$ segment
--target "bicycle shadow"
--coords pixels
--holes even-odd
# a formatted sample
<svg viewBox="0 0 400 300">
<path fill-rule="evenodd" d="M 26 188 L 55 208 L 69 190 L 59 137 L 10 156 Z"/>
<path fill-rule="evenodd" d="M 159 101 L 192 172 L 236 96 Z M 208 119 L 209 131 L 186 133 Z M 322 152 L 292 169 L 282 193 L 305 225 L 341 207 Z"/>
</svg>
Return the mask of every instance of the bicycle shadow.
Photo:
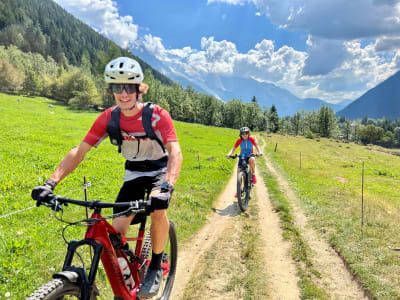
<svg viewBox="0 0 400 300">
<path fill-rule="evenodd" d="M 234 217 L 238 215 L 240 215 L 241 212 L 236 202 L 235 202 L 222 209 L 214 208 L 214 207 L 211 209 L 219 215 L 221 216 L 225 216 Z"/>
</svg>

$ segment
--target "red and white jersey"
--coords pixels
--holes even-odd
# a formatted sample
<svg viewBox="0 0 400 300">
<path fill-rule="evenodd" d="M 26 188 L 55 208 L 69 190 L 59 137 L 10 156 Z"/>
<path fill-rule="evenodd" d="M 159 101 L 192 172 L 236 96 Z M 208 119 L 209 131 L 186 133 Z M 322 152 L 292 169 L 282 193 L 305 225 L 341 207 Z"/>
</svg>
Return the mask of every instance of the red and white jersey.
<svg viewBox="0 0 400 300">
<path fill-rule="evenodd" d="M 120 127 L 123 138 L 121 149 L 122 154 L 126 160 L 133 161 L 158 160 L 168 155 L 167 153 L 164 153 L 158 142 L 147 137 L 142 124 L 142 117 L 143 107 L 140 112 L 133 116 L 125 116 L 121 111 L 120 116 Z M 151 123 L 155 133 L 165 146 L 166 142 L 177 141 L 177 137 L 172 120 L 168 112 L 157 105 L 154 105 Z M 96 148 L 108 135 L 107 130 L 107 125 L 111 118 L 111 112 L 115 107 L 111 107 L 99 115 L 83 140 Z M 140 172 L 140 174 L 134 174 L 126 169 L 125 177 L 125 181 L 133 179 L 139 176 L 154 176 L 153 172 Z"/>
</svg>

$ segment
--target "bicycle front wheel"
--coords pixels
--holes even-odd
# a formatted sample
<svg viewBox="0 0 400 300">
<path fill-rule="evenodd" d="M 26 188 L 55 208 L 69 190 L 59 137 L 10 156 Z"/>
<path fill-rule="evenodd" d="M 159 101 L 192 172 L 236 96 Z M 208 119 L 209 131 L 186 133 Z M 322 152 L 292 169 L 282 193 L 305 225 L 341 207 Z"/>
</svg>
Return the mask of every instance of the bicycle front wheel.
<svg viewBox="0 0 400 300">
<path fill-rule="evenodd" d="M 238 203 L 240 210 L 244 212 L 247 208 L 249 199 L 247 183 L 246 173 L 241 171 L 238 175 L 237 182 L 237 195 Z"/>
<path fill-rule="evenodd" d="M 39 288 L 27 297 L 26 300 L 58 300 L 81 299 L 81 290 L 79 284 L 75 284 L 63 279 L 55 279 L 46 283 Z M 96 293 L 97 292 L 93 291 L 90 300 L 96 300 Z M 95 287 L 94 290 L 98 290 Z"/>
<path fill-rule="evenodd" d="M 175 226 L 173 222 L 169 221 L 170 224 L 168 237 L 166 245 L 164 249 L 162 260 L 163 277 L 162 281 L 161 286 L 158 293 L 154 298 L 160 300 L 165 300 L 169 299 L 170 294 L 172 290 L 175 277 L 177 262 L 177 236 Z M 151 243 L 149 240 L 150 236 L 146 235 L 144 246 L 143 245 L 142 251 L 146 252 L 147 250 L 143 248 L 149 247 L 149 241 L 151 247 Z M 145 276 L 145 273 L 140 277 Z M 144 273 L 148 271 L 146 269 Z M 153 251 L 149 251 L 150 253 Z"/>
</svg>

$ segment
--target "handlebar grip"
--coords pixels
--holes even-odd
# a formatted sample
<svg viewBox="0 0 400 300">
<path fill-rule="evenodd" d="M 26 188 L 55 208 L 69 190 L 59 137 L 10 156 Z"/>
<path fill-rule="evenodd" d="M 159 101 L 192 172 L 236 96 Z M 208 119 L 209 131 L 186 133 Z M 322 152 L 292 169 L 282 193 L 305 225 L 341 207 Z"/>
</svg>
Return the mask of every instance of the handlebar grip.
<svg viewBox="0 0 400 300">
<path fill-rule="evenodd" d="M 58 203 L 57 198 L 55 195 L 51 194 L 49 196 L 48 194 L 47 200 L 37 200 L 37 207 L 39 207 L 41 205 L 45 205 L 45 206 L 50 208 L 54 211 L 56 212 L 61 211 L 63 210 L 62 205 L 61 203 Z M 66 205 L 67 205 L 67 203 L 63 203 Z"/>
</svg>

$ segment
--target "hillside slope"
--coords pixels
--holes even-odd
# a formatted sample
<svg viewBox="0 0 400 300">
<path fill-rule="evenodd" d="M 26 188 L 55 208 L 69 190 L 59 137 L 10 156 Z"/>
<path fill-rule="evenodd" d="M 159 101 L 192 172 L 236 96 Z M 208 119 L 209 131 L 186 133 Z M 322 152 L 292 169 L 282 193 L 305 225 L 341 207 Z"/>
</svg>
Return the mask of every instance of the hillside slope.
<svg viewBox="0 0 400 300">
<path fill-rule="evenodd" d="M 84 63 L 88 59 L 92 67 L 92 72 L 96 72 L 96 68 L 103 70 L 105 61 L 118 56 L 125 56 L 132 55 L 129 51 L 122 49 L 113 42 L 109 40 L 86 24 L 82 22 L 66 11 L 62 7 L 50 0 L 2 0 L 0 3 L 0 45 L 8 46 L 12 44 L 16 46 L 24 52 L 34 52 L 42 54 L 45 57 L 51 56 L 57 63 L 62 64 L 68 63 L 74 65 L 79 66 Z M 162 83 L 171 85 L 172 81 L 143 61 L 139 57 L 135 57 L 141 64 L 144 69 L 150 69 L 156 79 L 160 80 Z"/>
<path fill-rule="evenodd" d="M 400 117 L 400 70 L 398 72 L 364 94 L 342 110 L 337 113 L 338 116 L 344 116 L 350 119 L 362 118 L 366 116 L 376 119 L 383 118 L 395 119 Z"/>
</svg>

